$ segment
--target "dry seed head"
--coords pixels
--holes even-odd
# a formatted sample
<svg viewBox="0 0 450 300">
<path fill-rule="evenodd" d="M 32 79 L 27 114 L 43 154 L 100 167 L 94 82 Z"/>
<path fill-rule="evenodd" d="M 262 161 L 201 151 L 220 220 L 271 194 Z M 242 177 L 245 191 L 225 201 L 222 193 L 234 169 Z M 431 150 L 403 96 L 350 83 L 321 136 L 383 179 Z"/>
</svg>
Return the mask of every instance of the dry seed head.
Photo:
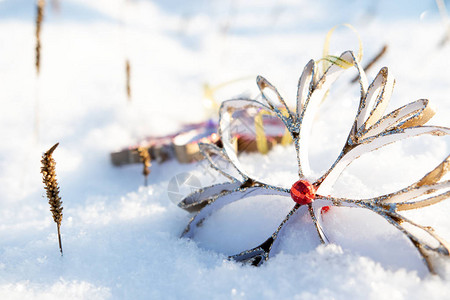
<svg viewBox="0 0 450 300">
<path fill-rule="evenodd" d="M 150 169 L 149 169 L 151 165 L 151 158 L 149 154 L 148 149 L 144 147 L 138 147 L 137 150 L 143 164 L 143 175 L 147 177 L 150 173 Z"/>
<path fill-rule="evenodd" d="M 50 206 L 50 210 L 52 213 L 54 221 L 60 226 L 63 216 L 62 212 L 63 208 L 61 199 L 59 195 L 59 187 L 56 178 L 55 165 L 56 165 L 55 161 L 52 156 L 53 152 L 60 143 L 57 143 L 45 153 L 42 157 L 41 164 L 42 162 L 41 172 L 43 176 L 43 182 L 45 185 L 46 194 L 49 201 Z"/>
</svg>

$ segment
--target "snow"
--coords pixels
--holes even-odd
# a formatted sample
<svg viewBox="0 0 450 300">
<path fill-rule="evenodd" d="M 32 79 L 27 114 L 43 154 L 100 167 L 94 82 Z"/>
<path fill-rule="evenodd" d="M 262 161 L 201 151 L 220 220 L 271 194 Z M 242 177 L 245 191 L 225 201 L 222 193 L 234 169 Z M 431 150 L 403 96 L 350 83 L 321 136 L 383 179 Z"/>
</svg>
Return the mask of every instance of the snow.
<svg viewBox="0 0 450 300">
<path fill-rule="evenodd" d="M 42 31 L 42 57 L 40 78 L 36 79 L 34 67 L 34 0 L 1 0 L 0 5 L 0 139 L 0 299 L 179 299 L 444 299 L 450 292 L 450 262 L 441 258 L 439 276 L 429 275 L 414 249 L 396 230 L 377 217 L 360 210 L 331 209 L 325 222 L 337 244 L 321 247 L 308 219 L 298 219 L 286 230 L 278 254 L 260 268 L 242 266 L 226 260 L 226 256 L 256 245 L 277 226 L 291 204 L 279 198 L 260 199 L 251 198 L 226 207 L 209 218 L 193 241 L 179 238 L 191 215 L 175 206 L 167 194 L 168 183 L 176 174 L 191 173 L 205 186 L 221 179 L 201 163 L 182 165 L 174 161 L 153 165 L 148 187 L 143 186 L 140 164 L 113 168 L 108 154 L 148 136 L 172 133 L 186 123 L 203 121 L 207 116 L 202 97 L 203 83 L 214 85 L 237 78 L 262 75 L 277 87 L 288 103 L 293 105 L 298 77 L 309 59 L 321 57 L 324 38 L 330 27 L 349 22 L 358 30 L 363 42 L 365 63 L 387 42 L 388 54 L 367 74 L 371 80 L 385 64 L 397 80 L 388 111 L 420 98 L 428 98 L 438 113 L 429 123 L 449 127 L 450 100 L 450 75 L 449 44 L 442 48 L 437 47 L 446 29 L 433 0 L 412 4 L 408 1 L 260 1 L 179 1 L 71 0 L 61 1 L 60 13 L 47 9 Z M 449 139 L 444 137 L 418 137 L 364 156 L 351 165 L 334 187 L 333 195 L 351 197 L 375 196 L 401 188 L 418 179 L 449 154 Z M 356 111 L 359 87 L 347 83 L 353 74 L 340 78 L 323 107 L 312 134 L 311 162 L 314 174 L 321 175 L 333 161 L 343 144 Z M 64 257 L 59 256 L 56 232 L 41 182 L 40 155 L 57 142 L 61 143 L 54 154 L 64 208 L 62 226 Z M 293 149 L 277 147 L 268 155 L 246 154 L 241 158 L 247 167 L 274 184 L 289 185 L 296 172 Z M 447 216 L 450 206 L 448 201 L 418 211 L 408 212 L 407 216 L 420 224 L 433 226 L 439 235 L 450 242 L 450 220 Z M 331 54 L 357 48 L 357 39 L 351 31 L 341 27 L 332 38 Z M 246 79 L 217 93 L 222 101 L 243 92 L 256 96 L 255 79 Z M 125 57 L 129 57 L 132 65 L 132 100 L 128 104 L 125 93 Z M 35 132 L 36 114 L 39 119 L 38 136 Z"/>
</svg>

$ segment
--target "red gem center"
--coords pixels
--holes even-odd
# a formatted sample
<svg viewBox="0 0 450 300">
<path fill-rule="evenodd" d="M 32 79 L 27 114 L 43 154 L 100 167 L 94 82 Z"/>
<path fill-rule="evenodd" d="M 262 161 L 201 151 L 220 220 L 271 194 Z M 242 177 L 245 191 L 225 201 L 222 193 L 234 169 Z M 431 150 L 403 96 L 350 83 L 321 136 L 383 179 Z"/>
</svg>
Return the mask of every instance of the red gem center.
<svg viewBox="0 0 450 300">
<path fill-rule="evenodd" d="M 315 197 L 315 192 L 316 190 L 314 186 L 309 182 L 305 180 L 299 180 L 293 184 L 290 191 L 292 199 L 297 203 L 302 205 L 312 203 Z"/>
</svg>

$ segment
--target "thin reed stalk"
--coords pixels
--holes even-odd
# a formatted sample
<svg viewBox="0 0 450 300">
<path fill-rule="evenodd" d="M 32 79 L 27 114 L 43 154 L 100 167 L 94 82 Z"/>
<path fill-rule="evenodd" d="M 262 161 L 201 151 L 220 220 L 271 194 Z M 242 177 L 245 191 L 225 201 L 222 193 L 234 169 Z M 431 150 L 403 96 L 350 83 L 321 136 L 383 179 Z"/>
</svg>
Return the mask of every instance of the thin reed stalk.
<svg viewBox="0 0 450 300">
<path fill-rule="evenodd" d="M 126 90 L 128 101 L 131 101 L 131 67 L 129 59 L 126 59 Z"/>
<path fill-rule="evenodd" d="M 37 0 L 37 4 L 36 6 L 37 10 L 36 17 L 36 27 L 35 36 L 36 40 L 35 53 L 35 65 L 37 74 L 38 76 L 40 72 L 41 52 L 41 36 L 40 38 L 42 24 L 44 17 L 45 0 Z"/>
</svg>

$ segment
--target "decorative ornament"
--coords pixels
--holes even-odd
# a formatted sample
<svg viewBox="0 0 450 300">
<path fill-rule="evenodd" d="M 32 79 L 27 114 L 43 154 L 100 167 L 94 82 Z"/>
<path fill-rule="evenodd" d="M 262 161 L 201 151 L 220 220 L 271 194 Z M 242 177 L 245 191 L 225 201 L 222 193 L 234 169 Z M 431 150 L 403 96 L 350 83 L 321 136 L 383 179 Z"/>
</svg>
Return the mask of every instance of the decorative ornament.
<svg viewBox="0 0 450 300">
<path fill-rule="evenodd" d="M 441 136 L 450 134 L 450 128 L 434 126 L 423 126 L 434 114 L 425 99 L 415 101 L 384 115 L 388 103 L 394 86 L 394 80 L 386 67 L 382 68 L 369 86 L 364 72 L 352 52 L 346 51 L 339 57 L 334 57 L 331 65 L 322 75 L 318 75 L 318 68 L 314 59 L 308 62 L 299 80 L 296 111 L 291 111 L 274 86 L 261 76 L 257 76 L 257 83 L 262 95 L 262 101 L 247 99 L 229 100 L 221 103 L 218 132 L 223 148 L 210 144 L 199 144 L 201 153 L 209 162 L 210 166 L 226 177 L 229 181 L 203 188 L 187 196 L 179 203 L 180 207 L 197 214 L 191 219 L 181 237 L 192 238 L 196 230 L 208 216 L 226 205 L 250 196 L 273 195 L 288 197 L 294 201 L 293 207 L 272 235 L 259 245 L 228 258 L 258 267 L 272 256 L 272 250 L 285 226 L 297 214 L 306 214 L 310 216 L 322 243 L 326 244 L 330 242 L 322 222 L 322 214 L 332 206 L 365 208 L 381 216 L 390 224 L 402 232 L 418 250 L 430 272 L 435 272 L 429 255 L 433 253 L 449 256 L 449 245 L 438 236 L 432 228 L 419 225 L 399 214 L 400 211 L 420 208 L 440 202 L 450 196 L 450 181 L 440 181 L 450 167 L 450 156 L 420 180 L 409 186 L 396 192 L 369 199 L 352 199 L 329 196 L 331 188 L 345 168 L 357 158 L 362 155 L 403 139 L 426 134 Z M 262 112 L 272 115 L 281 120 L 290 134 L 296 149 L 299 180 L 288 189 L 266 183 L 253 177 L 242 167 L 233 144 L 233 135 L 230 128 L 235 118 L 243 110 L 254 110 L 257 114 Z M 329 88 L 344 70 L 352 66 L 359 72 L 359 78 L 361 97 L 355 120 L 341 153 L 332 165 L 320 178 L 314 179 L 309 165 L 308 144 L 313 120 L 320 105 Z M 276 105 L 268 95 L 268 91 L 276 95 L 281 105 Z M 221 168 L 225 163 L 232 168 Z"/>
<path fill-rule="evenodd" d="M 220 143 L 217 133 L 217 122 L 211 120 L 194 124 L 185 125 L 182 130 L 174 134 L 158 137 L 149 137 L 137 145 L 130 146 L 117 152 L 111 153 L 111 162 L 116 166 L 141 162 L 138 149 L 145 150 L 150 154 L 151 159 L 162 162 L 172 159 L 176 159 L 179 163 L 189 163 L 200 160 L 204 157 L 199 152 L 199 143 Z M 285 145 L 292 142 L 289 135 L 286 132 L 284 124 L 278 119 L 265 119 L 261 116 L 255 119 L 251 118 L 243 111 L 240 117 L 240 121 L 245 123 L 241 131 L 233 135 L 234 139 L 233 142 L 239 153 L 244 152 L 254 152 L 258 151 L 264 154 L 277 143 Z"/>
</svg>

